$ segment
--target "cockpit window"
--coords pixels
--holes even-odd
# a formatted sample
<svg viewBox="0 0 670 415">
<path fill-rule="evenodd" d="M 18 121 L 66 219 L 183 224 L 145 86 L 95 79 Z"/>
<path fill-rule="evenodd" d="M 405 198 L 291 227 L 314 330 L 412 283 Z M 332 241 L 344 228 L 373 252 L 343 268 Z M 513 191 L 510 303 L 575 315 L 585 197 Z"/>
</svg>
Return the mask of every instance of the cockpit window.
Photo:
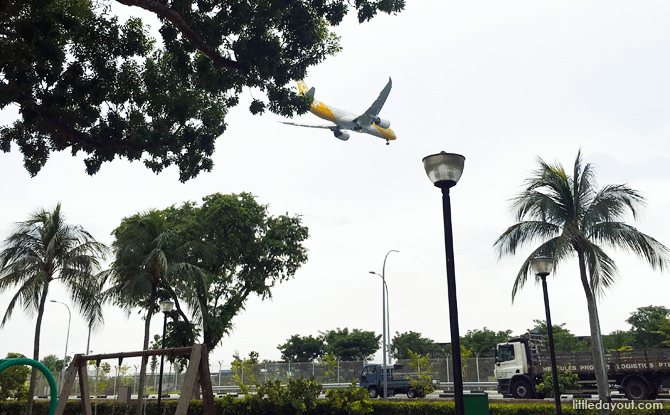
<svg viewBox="0 0 670 415">
<path fill-rule="evenodd" d="M 512 344 L 506 344 L 504 345 L 498 345 L 496 360 L 499 362 L 503 362 L 515 360 L 514 347 Z"/>
</svg>

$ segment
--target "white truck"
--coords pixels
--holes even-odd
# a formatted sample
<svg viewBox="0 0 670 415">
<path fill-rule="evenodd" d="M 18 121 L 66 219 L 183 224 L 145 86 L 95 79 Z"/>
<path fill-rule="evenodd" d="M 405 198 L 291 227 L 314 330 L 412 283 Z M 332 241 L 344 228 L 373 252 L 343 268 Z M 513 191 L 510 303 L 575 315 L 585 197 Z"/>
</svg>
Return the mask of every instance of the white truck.
<svg viewBox="0 0 670 415">
<path fill-rule="evenodd" d="M 541 382 L 543 373 L 552 369 L 549 353 L 544 351 L 542 344 L 543 336 L 526 334 L 523 336 L 497 345 L 495 357 L 495 375 L 498 385 L 498 392 L 504 395 L 511 395 L 515 398 L 527 399 L 541 397 L 536 391 L 535 386 Z M 627 398 L 633 400 L 656 399 L 660 389 L 670 387 L 670 349 L 645 349 L 647 350 L 613 351 L 606 353 L 609 383 L 615 387 L 622 388 Z M 581 385 L 595 385 L 595 375 L 593 361 L 590 351 L 581 353 L 556 354 L 557 369 L 568 371 L 578 375 Z"/>
</svg>

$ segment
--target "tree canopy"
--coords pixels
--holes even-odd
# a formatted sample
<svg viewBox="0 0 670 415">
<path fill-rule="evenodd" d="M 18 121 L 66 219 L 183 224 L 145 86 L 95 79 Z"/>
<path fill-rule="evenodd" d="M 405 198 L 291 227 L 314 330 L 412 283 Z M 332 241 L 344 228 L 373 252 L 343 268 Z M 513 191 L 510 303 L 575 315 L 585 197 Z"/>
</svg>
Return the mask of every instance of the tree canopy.
<svg viewBox="0 0 670 415">
<path fill-rule="evenodd" d="M 365 331 L 358 329 L 349 330 L 348 328 L 341 329 L 337 328 L 336 330 L 331 330 L 321 333 L 324 343 L 325 353 L 330 354 L 344 361 L 351 361 L 368 359 L 379 350 L 381 335 L 376 335 L 371 331 Z"/>
<path fill-rule="evenodd" d="M 494 356 L 495 350 L 495 346 L 499 343 L 507 342 L 511 338 L 512 330 L 507 330 L 495 332 L 485 327 L 482 329 L 468 330 L 464 336 L 461 336 L 460 344 L 467 349 L 472 350 L 474 354 L 483 357 L 489 357 Z"/>
<path fill-rule="evenodd" d="M 582 352 L 590 350 L 590 343 L 586 340 L 580 340 L 577 336 L 573 334 L 565 327 L 567 323 L 562 323 L 558 325 L 552 324 L 555 351 L 558 353 Z M 549 351 L 549 344 L 547 323 L 546 320 L 533 320 L 535 326 L 528 331 L 537 330 L 538 333 L 544 336 L 544 344 L 545 350 Z"/>
<path fill-rule="evenodd" d="M 289 338 L 286 343 L 278 346 L 278 349 L 282 352 L 282 361 L 301 362 L 309 362 L 319 358 L 324 355 L 324 341 L 322 337 L 318 336 L 315 339 L 312 335 L 306 336 L 300 336 L 296 334 Z"/>
<path fill-rule="evenodd" d="M 432 357 L 438 357 L 442 352 L 439 345 L 435 343 L 432 339 L 422 337 L 420 333 L 411 331 L 400 334 L 397 331 L 391 342 L 391 356 L 396 359 L 411 359 L 411 352 L 422 356 L 429 355 Z"/>
<path fill-rule="evenodd" d="M 636 311 L 631 313 L 630 317 L 625 321 L 630 325 L 633 338 L 638 347 L 643 348 L 666 347 L 665 341 L 666 337 L 662 332 L 665 323 L 670 315 L 670 309 L 663 306 L 648 306 L 644 307 L 639 307 Z"/>
<path fill-rule="evenodd" d="M 111 0 L 26 0 L 1 3 L 0 16 L 0 109 L 12 104 L 19 106 L 20 117 L 12 126 L 0 126 L 0 149 L 9 153 L 13 142 L 23 154 L 25 169 L 34 177 L 45 164 L 51 152 L 68 150 L 75 154 L 84 152 L 86 171 L 90 176 L 98 172 L 102 164 L 118 157 L 132 161 L 139 160 L 156 173 L 171 165 L 179 166 L 179 180 L 186 181 L 213 167 L 212 156 L 216 139 L 226 128 L 225 117 L 228 109 L 238 104 L 240 94 L 245 87 L 260 90 L 267 100 L 254 99 L 249 110 L 257 114 L 267 109 L 283 116 L 304 113 L 309 109 L 309 99 L 297 94 L 291 83 L 305 77 L 308 69 L 340 50 L 339 39 L 332 31 L 350 10 L 357 11 L 359 23 L 369 20 L 379 12 L 396 13 L 404 10 L 405 0 L 285 0 L 279 1 L 235 0 L 223 2 L 216 0 L 119 0 L 115 2 L 153 13 L 160 21 L 161 43 L 151 38 L 148 26 L 136 16 L 122 23 L 112 13 Z"/>
</svg>

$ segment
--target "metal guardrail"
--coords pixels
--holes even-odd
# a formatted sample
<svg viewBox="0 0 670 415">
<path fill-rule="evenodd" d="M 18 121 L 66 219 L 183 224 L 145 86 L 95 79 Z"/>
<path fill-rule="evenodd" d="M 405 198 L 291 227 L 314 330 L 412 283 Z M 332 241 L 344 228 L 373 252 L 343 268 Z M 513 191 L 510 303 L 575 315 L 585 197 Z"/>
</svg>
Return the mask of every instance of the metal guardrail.
<svg viewBox="0 0 670 415">
<path fill-rule="evenodd" d="M 477 391 L 486 390 L 497 390 L 497 382 L 463 382 L 464 390 L 473 390 Z M 241 391 L 239 386 L 233 385 L 228 386 L 213 386 L 212 388 L 215 393 L 237 393 Z M 345 388 L 349 387 L 352 383 L 331 383 L 327 384 L 323 384 L 322 386 L 324 390 L 332 389 Z M 453 382 L 440 382 L 437 390 L 453 391 Z"/>
<path fill-rule="evenodd" d="M 497 390 L 498 382 L 463 382 L 463 386 L 464 390 Z M 446 391 L 453 391 L 453 382 L 440 382 L 439 389 Z"/>
</svg>

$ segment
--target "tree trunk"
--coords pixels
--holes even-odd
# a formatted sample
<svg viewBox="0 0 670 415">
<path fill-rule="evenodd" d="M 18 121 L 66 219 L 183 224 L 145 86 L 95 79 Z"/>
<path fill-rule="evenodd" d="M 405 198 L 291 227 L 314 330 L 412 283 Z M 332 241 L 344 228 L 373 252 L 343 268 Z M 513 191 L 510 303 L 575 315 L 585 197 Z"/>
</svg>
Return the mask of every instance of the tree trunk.
<svg viewBox="0 0 670 415">
<path fill-rule="evenodd" d="M 583 287 L 586 295 L 587 301 L 591 339 L 591 349 L 598 392 L 600 402 L 605 403 L 610 401 L 607 369 L 604 365 L 605 359 L 603 348 L 598 325 L 598 318 L 594 295 L 591 289 L 591 287 L 587 278 L 585 261 L 583 251 L 577 249 L 580 271 L 580 275 Z M 601 415 L 607 415 L 609 412 L 608 408 L 601 408 Z"/>
<path fill-rule="evenodd" d="M 141 415 L 142 413 L 143 400 L 145 379 L 146 377 L 146 369 L 148 361 L 148 356 L 142 356 L 139 378 L 138 387 L 138 395 L 136 411 L 136 415 Z M 149 306 L 145 322 L 145 330 L 143 346 L 143 350 L 148 350 L 149 345 L 150 329 L 150 324 L 152 315 L 152 308 L 153 307 Z"/>
<path fill-rule="evenodd" d="M 41 324 L 43 316 L 45 303 L 48 291 L 48 280 L 47 280 L 42 291 L 35 330 L 33 360 L 39 361 L 39 352 L 40 340 Z M 26 407 L 26 415 L 32 415 L 32 411 L 37 374 L 37 368 L 33 366 L 32 367 L 30 382 Z"/>
</svg>

